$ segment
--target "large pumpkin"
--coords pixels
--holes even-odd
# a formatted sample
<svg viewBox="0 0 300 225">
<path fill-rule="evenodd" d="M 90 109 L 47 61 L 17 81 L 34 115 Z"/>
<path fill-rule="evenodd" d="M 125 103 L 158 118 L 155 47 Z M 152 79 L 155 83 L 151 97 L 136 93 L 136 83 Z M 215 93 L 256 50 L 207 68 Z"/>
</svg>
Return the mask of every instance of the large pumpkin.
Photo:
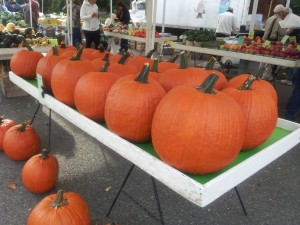
<svg viewBox="0 0 300 225">
<path fill-rule="evenodd" d="M 73 52 L 77 49 L 75 47 L 71 45 L 67 45 L 64 43 L 62 43 L 62 44 L 58 46 L 58 51 L 59 55 L 61 55 L 65 53 L 66 52 Z M 46 56 L 53 55 L 53 51 L 51 49 L 47 52 Z"/>
<path fill-rule="evenodd" d="M 155 49 L 153 49 L 149 51 L 145 56 L 137 55 L 134 56 L 129 58 L 126 63 L 127 64 L 136 67 L 140 72 L 143 69 L 144 63 L 149 63 L 150 68 L 152 67 L 153 61 L 151 58 L 153 54 L 155 51 Z"/>
<path fill-rule="evenodd" d="M 133 75 L 137 75 L 139 70 L 134 66 L 129 64 L 125 64 L 126 60 L 130 57 L 130 55 L 127 51 L 117 63 L 111 63 L 111 64 L 108 69 L 108 72 L 114 73 L 119 75 L 122 76 Z"/>
<path fill-rule="evenodd" d="M 94 58 L 94 59 L 101 58 L 99 59 L 105 58 L 103 57 L 107 54 L 111 54 L 106 50 L 105 50 L 103 46 L 100 46 L 99 50 L 95 52 L 92 53 L 92 54 Z"/>
<path fill-rule="evenodd" d="M 200 87 L 194 87 L 185 85 L 179 86 L 168 92 L 158 105 L 153 118 L 152 127 L 152 142 L 155 150 L 161 159 L 165 162 L 181 171 L 193 174 L 205 174 L 215 172 L 222 169 L 232 162 L 238 154 L 243 144 L 245 132 L 245 119 L 242 110 L 235 100 L 226 94 L 213 91 L 213 87 L 218 77 L 216 74 L 211 74 Z"/>
<path fill-rule="evenodd" d="M 77 54 L 70 59 L 66 59 L 59 62 L 54 68 L 52 73 L 51 84 L 52 90 L 55 97 L 62 102 L 72 107 L 75 105 L 74 100 L 74 92 L 76 84 L 80 77 L 89 72 L 94 72 L 98 69 L 93 65 L 91 61 L 85 60 L 81 60 L 80 57 L 82 53 L 83 49 L 82 47 L 77 50 Z"/>
<path fill-rule="evenodd" d="M 25 186 L 30 192 L 35 193 L 44 193 L 49 191 L 55 186 L 58 176 L 58 169 L 59 171 L 58 162 L 56 157 L 48 153 L 47 149 L 43 149 L 41 154 L 38 154 L 31 157 L 25 164 L 22 171 L 22 180 Z"/>
<path fill-rule="evenodd" d="M 177 69 L 179 68 L 179 64 L 175 63 L 175 62 L 179 56 L 179 54 L 176 54 L 172 57 L 171 57 L 169 61 L 161 61 L 158 66 L 158 71 L 162 73 L 163 73 L 170 69 Z"/>
<path fill-rule="evenodd" d="M 246 130 L 245 139 L 243 145 L 242 150 L 248 150 L 253 148 L 261 144 L 267 140 L 275 129 L 278 117 L 278 113 L 277 104 L 273 100 L 270 95 L 265 94 L 260 91 L 252 89 L 251 86 L 256 79 L 254 76 L 250 76 L 244 83 L 240 88 L 226 88 L 221 92 L 228 94 L 236 100 L 243 110 L 246 120 Z"/>
<path fill-rule="evenodd" d="M 33 155 L 37 154 L 40 149 L 41 143 L 40 139 L 38 135 L 33 126 L 29 125 L 27 122 L 23 122 L 22 124 L 16 125 L 12 127 L 5 133 L 3 141 L 3 149 L 5 153 L 10 159 L 17 160 L 26 160 L 33 156 Z"/>
<path fill-rule="evenodd" d="M 75 89 L 74 93 L 75 105 L 77 109 L 80 113 L 93 120 L 104 122 L 104 108 L 107 94 L 111 87 L 119 78 L 116 74 L 107 72 L 107 68 L 110 64 L 107 61 L 100 72 L 90 72 L 82 76 L 77 83 Z"/>
<path fill-rule="evenodd" d="M 50 54 L 46 56 L 41 59 L 40 60 L 37 65 L 36 73 L 41 75 L 43 80 L 43 86 L 44 90 L 51 90 L 51 77 L 53 69 L 56 64 L 66 58 L 64 57 L 59 55 L 58 49 L 55 45 L 54 47 L 52 47 L 53 54 Z"/>
<path fill-rule="evenodd" d="M 112 86 L 107 96 L 105 107 L 105 120 L 108 128 L 120 136 L 130 141 L 137 142 L 145 142 L 150 140 L 151 134 L 151 126 L 153 114 L 157 105 L 165 93 L 165 92 L 159 83 L 151 78 L 148 81 L 149 64 L 146 64 L 141 72 L 137 77 L 132 75 L 121 78 Z"/>
<path fill-rule="evenodd" d="M 37 65 L 40 59 L 44 57 L 41 52 L 35 51 L 27 44 L 25 44 L 25 47 L 27 47 L 27 50 L 23 49 L 20 50 L 15 53 L 12 57 L 10 63 L 10 67 L 11 71 L 15 73 L 17 75 L 24 78 L 36 78 L 36 71 Z"/>
<path fill-rule="evenodd" d="M 42 199 L 32 210 L 29 216 L 27 221 L 27 225 L 90 225 L 91 223 L 89 212 L 87 205 L 82 197 L 78 193 L 72 192 L 63 193 L 60 189 L 57 194 L 52 194 Z"/>
<path fill-rule="evenodd" d="M 161 74 L 158 69 L 158 65 L 159 63 L 157 58 L 156 57 L 153 61 L 153 64 L 150 72 L 149 73 L 149 78 L 151 78 L 157 81 L 159 81 L 160 76 Z"/>
<path fill-rule="evenodd" d="M 92 61 L 95 67 L 100 70 L 107 61 L 109 61 L 109 57 L 110 55 L 111 54 L 107 53 L 101 58 L 102 57 L 97 58 Z"/>
<path fill-rule="evenodd" d="M 11 127 L 16 125 L 16 123 L 12 120 L 8 119 L 4 119 L 4 117 L 2 116 L 0 116 L 0 150 L 3 150 L 3 139 L 5 134 L 10 127 L 11 129 Z"/>
</svg>

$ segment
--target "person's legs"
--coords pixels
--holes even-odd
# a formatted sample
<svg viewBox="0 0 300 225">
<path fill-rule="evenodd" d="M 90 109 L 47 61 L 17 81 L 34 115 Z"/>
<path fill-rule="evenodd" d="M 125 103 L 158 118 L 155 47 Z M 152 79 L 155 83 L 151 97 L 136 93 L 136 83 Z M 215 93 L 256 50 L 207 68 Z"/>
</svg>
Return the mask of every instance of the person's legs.
<svg viewBox="0 0 300 225">
<path fill-rule="evenodd" d="M 129 51 L 128 50 L 128 40 L 126 39 L 121 39 L 121 41 L 120 45 L 121 49 L 120 50 L 124 49 L 125 52 Z"/>
<path fill-rule="evenodd" d="M 297 68 L 297 70 L 295 74 L 295 85 L 291 96 L 287 104 L 286 111 L 286 119 L 293 121 L 295 121 L 297 112 L 299 111 L 300 107 L 300 68 Z"/>
<path fill-rule="evenodd" d="M 73 46 L 76 47 L 78 43 L 81 43 L 82 41 L 80 28 L 77 28 L 73 27 L 72 29 L 73 33 L 72 36 Z"/>
<path fill-rule="evenodd" d="M 90 31 L 84 30 L 84 34 L 86 39 L 86 43 L 85 48 L 91 48 L 92 41 L 93 39 L 93 31 Z"/>
<path fill-rule="evenodd" d="M 289 68 L 287 78 L 280 81 L 282 83 L 290 85 L 294 85 L 293 84 L 295 81 L 295 75 L 297 71 L 297 68 Z"/>
<path fill-rule="evenodd" d="M 93 37 L 93 41 L 95 46 L 95 49 L 98 49 L 100 44 L 100 28 L 99 30 L 92 32 L 94 33 Z"/>
</svg>

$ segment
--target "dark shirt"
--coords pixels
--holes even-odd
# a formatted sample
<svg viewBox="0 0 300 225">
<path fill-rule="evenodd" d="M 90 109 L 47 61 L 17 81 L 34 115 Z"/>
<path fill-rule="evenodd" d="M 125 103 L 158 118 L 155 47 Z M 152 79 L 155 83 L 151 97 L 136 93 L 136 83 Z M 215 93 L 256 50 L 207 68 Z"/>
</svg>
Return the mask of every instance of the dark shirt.
<svg viewBox="0 0 300 225">
<path fill-rule="evenodd" d="M 130 19 L 130 14 L 128 9 L 124 8 L 123 7 L 123 11 L 122 9 L 118 14 L 117 12 L 117 17 L 119 18 L 120 22 L 122 22 L 124 24 L 128 24 L 131 18 Z"/>
<path fill-rule="evenodd" d="M 80 28 L 81 24 L 80 23 L 80 10 L 81 6 L 79 5 L 73 4 L 72 9 L 72 27 L 76 28 Z"/>
</svg>

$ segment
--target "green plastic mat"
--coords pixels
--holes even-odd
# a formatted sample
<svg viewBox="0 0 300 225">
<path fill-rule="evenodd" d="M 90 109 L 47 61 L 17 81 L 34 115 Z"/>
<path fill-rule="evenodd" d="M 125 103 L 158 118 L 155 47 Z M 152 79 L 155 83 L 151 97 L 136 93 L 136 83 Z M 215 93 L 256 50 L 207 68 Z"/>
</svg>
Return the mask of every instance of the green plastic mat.
<svg viewBox="0 0 300 225">
<path fill-rule="evenodd" d="M 208 182 L 231 168 L 244 161 L 272 144 L 283 138 L 291 133 L 291 131 L 288 131 L 281 128 L 275 128 L 275 129 L 269 139 L 264 143 L 257 147 L 247 151 L 241 152 L 239 154 L 235 160 L 233 162 L 223 169 L 217 172 L 211 174 L 203 175 L 192 175 L 186 174 L 190 177 L 198 182 L 202 184 L 204 184 Z M 151 142 L 140 144 L 135 144 L 135 145 L 157 158 L 159 158 L 155 151 Z M 37 87 L 37 80 L 35 79 L 26 80 L 29 82 L 33 85 Z M 106 128 L 107 128 L 106 124 L 104 123 L 100 123 L 100 125 Z"/>
</svg>

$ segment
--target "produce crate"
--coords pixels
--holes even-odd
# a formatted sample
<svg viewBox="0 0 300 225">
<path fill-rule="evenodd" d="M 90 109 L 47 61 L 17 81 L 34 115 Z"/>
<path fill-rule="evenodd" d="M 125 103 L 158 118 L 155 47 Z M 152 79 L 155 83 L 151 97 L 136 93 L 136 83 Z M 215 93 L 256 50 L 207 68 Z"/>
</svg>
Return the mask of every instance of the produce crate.
<svg viewBox="0 0 300 225">
<path fill-rule="evenodd" d="M 133 50 L 137 49 L 136 48 L 136 41 L 129 41 L 129 48 Z"/>
<path fill-rule="evenodd" d="M 141 50 L 141 51 L 145 50 L 145 43 L 140 42 L 136 42 L 136 50 Z"/>
</svg>

